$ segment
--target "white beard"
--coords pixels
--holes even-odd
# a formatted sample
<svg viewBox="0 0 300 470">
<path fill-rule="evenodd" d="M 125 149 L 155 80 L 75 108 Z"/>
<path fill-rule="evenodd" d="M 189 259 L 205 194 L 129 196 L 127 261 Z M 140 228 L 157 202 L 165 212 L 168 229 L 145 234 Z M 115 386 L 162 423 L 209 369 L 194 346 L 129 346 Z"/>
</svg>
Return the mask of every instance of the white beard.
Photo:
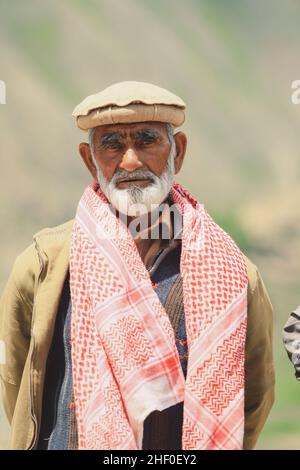
<svg viewBox="0 0 300 470">
<path fill-rule="evenodd" d="M 111 204 L 122 213 L 131 216 L 136 216 L 151 212 L 161 204 L 166 198 L 172 186 L 175 174 L 175 168 L 174 161 L 176 154 L 176 146 L 174 140 L 171 145 L 171 150 L 168 159 L 166 168 L 160 177 L 156 176 L 153 172 L 146 170 L 137 170 L 130 173 L 122 171 L 117 171 L 109 183 L 93 157 L 94 163 L 97 169 L 97 178 L 101 189 Z M 129 178 L 149 178 L 152 182 L 146 187 L 133 186 L 132 188 L 120 189 L 115 185 L 119 178 L 127 174 Z"/>
</svg>

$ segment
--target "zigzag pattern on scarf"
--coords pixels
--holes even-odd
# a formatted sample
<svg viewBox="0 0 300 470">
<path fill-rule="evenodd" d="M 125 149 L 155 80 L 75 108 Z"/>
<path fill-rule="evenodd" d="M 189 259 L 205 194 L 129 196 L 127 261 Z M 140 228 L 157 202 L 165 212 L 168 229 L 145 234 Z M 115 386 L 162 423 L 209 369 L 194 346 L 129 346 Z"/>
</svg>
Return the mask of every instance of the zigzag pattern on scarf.
<svg viewBox="0 0 300 470">
<path fill-rule="evenodd" d="M 197 399 L 216 416 L 220 417 L 243 387 L 244 383 L 243 378 L 244 350 L 241 346 L 246 330 L 246 325 L 244 321 L 237 330 L 219 346 L 216 350 L 209 358 L 205 360 L 202 366 L 197 369 L 196 374 L 191 376 L 190 383 L 192 392 Z"/>
<path fill-rule="evenodd" d="M 107 353 L 111 360 L 115 365 L 115 373 L 119 380 L 124 379 L 127 374 L 138 367 L 146 363 L 153 355 L 152 345 L 143 332 L 142 324 L 134 317 L 131 315 L 127 316 L 114 323 L 106 333 L 105 338 L 106 336 L 105 348 Z"/>
</svg>

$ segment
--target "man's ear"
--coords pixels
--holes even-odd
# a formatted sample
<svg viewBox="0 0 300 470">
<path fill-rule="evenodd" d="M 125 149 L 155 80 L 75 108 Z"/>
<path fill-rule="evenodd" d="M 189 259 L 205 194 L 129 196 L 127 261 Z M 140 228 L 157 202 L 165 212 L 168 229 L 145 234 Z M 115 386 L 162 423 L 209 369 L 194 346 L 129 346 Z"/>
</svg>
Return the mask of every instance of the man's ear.
<svg viewBox="0 0 300 470">
<path fill-rule="evenodd" d="M 177 174 L 180 170 L 182 166 L 186 151 L 187 143 L 187 138 L 186 134 L 180 131 L 174 135 L 174 138 L 176 146 L 176 156 L 174 161 L 175 169 L 175 174 Z"/>
<path fill-rule="evenodd" d="M 90 173 L 94 179 L 97 179 L 97 169 L 94 164 L 91 152 L 90 146 L 87 142 L 83 142 L 79 144 L 79 152 L 83 161 Z"/>
</svg>

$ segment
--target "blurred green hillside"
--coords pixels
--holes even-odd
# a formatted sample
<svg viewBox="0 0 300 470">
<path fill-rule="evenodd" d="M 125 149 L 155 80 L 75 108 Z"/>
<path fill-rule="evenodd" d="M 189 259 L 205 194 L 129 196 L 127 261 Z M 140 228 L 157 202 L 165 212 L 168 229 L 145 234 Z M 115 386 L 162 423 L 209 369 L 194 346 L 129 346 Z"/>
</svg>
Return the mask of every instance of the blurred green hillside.
<svg viewBox="0 0 300 470">
<path fill-rule="evenodd" d="M 1 268 L 0 281 L 2 289 L 17 254 L 31 242 L 32 234 L 46 226 L 54 226 L 73 217 L 80 197 L 89 179 L 78 155 L 77 144 L 87 137 L 75 128 L 71 115 L 73 107 L 86 96 L 120 80 L 138 80 L 151 82 L 170 89 L 182 97 L 187 105 L 187 118 L 183 128 L 189 138 L 188 151 L 184 168 L 178 177 L 179 181 L 195 194 L 259 267 L 269 291 L 274 308 L 277 379 L 276 401 L 257 448 L 292 449 L 300 448 L 300 389 L 281 343 L 281 330 L 291 310 L 300 303 L 300 222 L 299 213 L 300 191 L 300 143 L 299 139 L 300 107 L 291 103 L 291 82 L 300 78 L 299 29 L 300 3 L 293 0 L 185 0 L 43 0 L 0 0 L 0 79 L 5 81 L 7 89 L 7 105 L 0 105 L 1 205 Z M 2 417 L 0 447 L 7 447 L 7 426 Z"/>
</svg>

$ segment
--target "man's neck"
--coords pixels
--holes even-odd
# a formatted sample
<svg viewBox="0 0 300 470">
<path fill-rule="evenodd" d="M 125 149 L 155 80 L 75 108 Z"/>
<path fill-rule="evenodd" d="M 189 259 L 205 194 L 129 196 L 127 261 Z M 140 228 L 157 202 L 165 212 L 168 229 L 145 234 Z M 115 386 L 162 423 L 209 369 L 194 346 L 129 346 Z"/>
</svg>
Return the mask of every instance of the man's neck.
<svg viewBox="0 0 300 470">
<path fill-rule="evenodd" d="M 127 226 L 132 235 L 142 260 L 146 266 L 151 265 L 151 262 L 161 248 L 168 245 L 173 237 L 174 230 L 172 218 L 170 212 L 171 201 L 168 197 L 163 203 L 161 203 L 157 209 L 153 211 L 138 217 L 126 217 Z"/>
</svg>

